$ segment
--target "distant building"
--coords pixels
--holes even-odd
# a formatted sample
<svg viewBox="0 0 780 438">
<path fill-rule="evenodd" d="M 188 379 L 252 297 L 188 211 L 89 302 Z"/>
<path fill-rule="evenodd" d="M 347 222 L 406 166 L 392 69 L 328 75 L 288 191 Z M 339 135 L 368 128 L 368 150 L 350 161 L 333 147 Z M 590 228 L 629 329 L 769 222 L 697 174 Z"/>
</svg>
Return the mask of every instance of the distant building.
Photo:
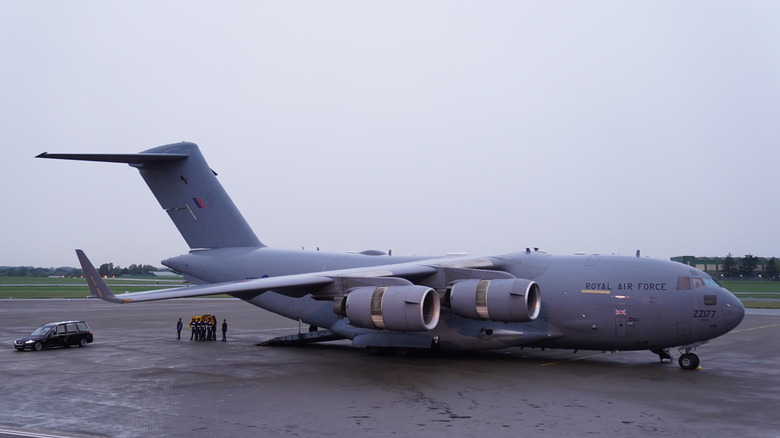
<svg viewBox="0 0 780 438">
<path fill-rule="evenodd" d="M 677 256 L 671 258 L 671 260 L 691 266 L 701 270 L 713 276 L 718 276 L 722 275 L 723 267 L 726 257 L 708 257 L 686 256 Z M 760 276 L 765 270 L 770 258 L 763 257 L 759 257 L 756 269 L 753 272 Z M 740 264 L 740 256 L 732 256 L 737 266 Z"/>
</svg>

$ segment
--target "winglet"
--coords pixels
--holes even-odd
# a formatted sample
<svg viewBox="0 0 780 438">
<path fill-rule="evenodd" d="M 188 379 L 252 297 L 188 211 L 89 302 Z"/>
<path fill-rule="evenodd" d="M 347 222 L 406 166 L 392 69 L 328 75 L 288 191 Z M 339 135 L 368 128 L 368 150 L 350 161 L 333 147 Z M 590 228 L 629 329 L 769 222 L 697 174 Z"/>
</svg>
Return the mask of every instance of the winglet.
<svg viewBox="0 0 780 438">
<path fill-rule="evenodd" d="M 76 248 L 76 253 L 78 257 L 89 287 L 91 292 L 90 298 L 98 298 L 115 303 L 123 303 L 128 301 L 117 298 L 111 291 L 85 254 L 82 250 Z"/>
</svg>

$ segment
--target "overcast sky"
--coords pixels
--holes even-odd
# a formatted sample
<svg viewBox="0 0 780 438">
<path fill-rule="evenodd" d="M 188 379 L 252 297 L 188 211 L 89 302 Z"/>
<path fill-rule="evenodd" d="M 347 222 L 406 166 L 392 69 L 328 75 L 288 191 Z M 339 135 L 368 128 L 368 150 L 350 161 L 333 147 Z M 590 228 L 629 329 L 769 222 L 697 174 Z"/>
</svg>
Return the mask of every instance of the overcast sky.
<svg viewBox="0 0 780 438">
<path fill-rule="evenodd" d="M 33 159 L 40 152 L 129 153 L 184 140 L 195 142 L 261 240 L 272 247 L 314 250 L 393 250 L 394 254 L 503 253 L 535 246 L 559 255 L 577 252 L 635 254 L 661 258 L 682 255 L 780 256 L 778 181 L 780 151 L 780 3 L 775 1 L 568 1 L 543 2 L 365 1 L 258 2 L 254 1 L 0 2 L 0 141 L 3 153 L 0 265 L 77 266 L 74 248 L 83 248 L 95 263 L 153 264 L 189 249 L 136 171 L 128 165 Z"/>
</svg>

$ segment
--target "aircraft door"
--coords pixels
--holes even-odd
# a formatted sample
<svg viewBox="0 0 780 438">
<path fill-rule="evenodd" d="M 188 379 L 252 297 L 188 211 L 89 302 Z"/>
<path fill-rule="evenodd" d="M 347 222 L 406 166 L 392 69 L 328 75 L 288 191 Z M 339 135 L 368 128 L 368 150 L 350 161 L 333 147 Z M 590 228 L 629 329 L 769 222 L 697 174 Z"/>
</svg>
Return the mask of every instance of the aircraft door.
<svg viewBox="0 0 780 438">
<path fill-rule="evenodd" d="M 644 320 L 644 307 L 638 298 L 625 295 L 616 294 L 614 297 L 614 313 L 616 334 L 617 338 L 632 342 L 640 342 L 641 334 L 641 327 Z"/>
<path fill-rule="evenodd" d="M 616 317 L 616 333 L 617 337 L 622 338 L 626 338 L 627 336 L 627 327 L 626 323 L 627 323 L 625 316 L 619 315 L 617 316 Z"/>
</svg>

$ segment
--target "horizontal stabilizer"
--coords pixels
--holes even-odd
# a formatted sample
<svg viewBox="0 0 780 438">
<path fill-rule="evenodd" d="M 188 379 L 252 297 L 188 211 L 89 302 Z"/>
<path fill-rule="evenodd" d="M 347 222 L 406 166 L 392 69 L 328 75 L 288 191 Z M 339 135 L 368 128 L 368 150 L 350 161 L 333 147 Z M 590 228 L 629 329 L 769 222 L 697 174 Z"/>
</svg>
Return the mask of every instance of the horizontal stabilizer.
<svg viewBox="0 0 780 438">
<path fill-rule="evenodd" d="M 123 163 L 140 165 L 148 163 L 169 162 L 182 160 L 187 158 L 188 154 L 172 153 L 148 153 L 126 154 L 91 154 L 51 153 L 43 152 L 34 158 L 45 158 L 84 161 L 105 162 Z"/>
</svg>

